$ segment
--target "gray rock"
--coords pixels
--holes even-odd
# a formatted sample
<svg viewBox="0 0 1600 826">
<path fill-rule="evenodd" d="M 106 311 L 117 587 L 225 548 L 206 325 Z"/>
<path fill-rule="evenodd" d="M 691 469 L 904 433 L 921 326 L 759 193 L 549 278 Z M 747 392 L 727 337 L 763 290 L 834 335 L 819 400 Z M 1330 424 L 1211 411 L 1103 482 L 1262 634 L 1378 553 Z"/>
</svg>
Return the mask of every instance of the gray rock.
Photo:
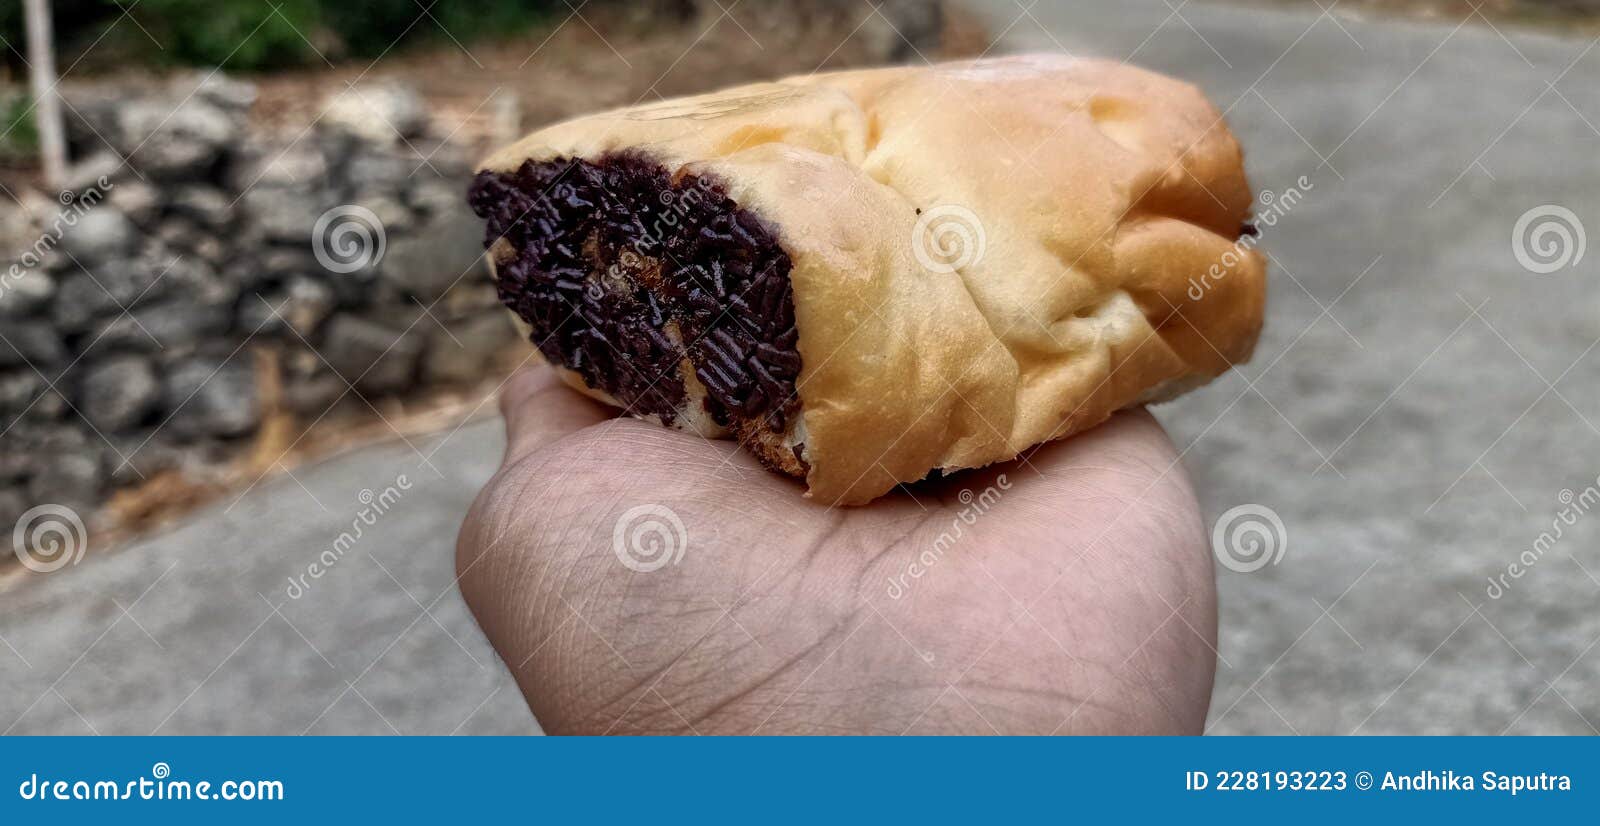
<svg viewBox="0 0 1600 826">
<path fill-rule="evenodd" d="M 31 506 L 24 490 L 20 488 L 0 488 L 0 528 L 10 529 Z"/>
<path fill-rule="evenodd" d="M 61 281 L 52 305 L 52 317 L 55 324 L 65 332 L 77 332 L 86 328 L 93 319 L 100 315 L 119 311 L 121 307 L 116 296 L 98 282 L 98 278 L 85 271 L 68 273 Z M 112 264 L 113 267 L 126 268 L 128 264 Z"/>
<path fill-rule="evenodd" d="M 96 439 L 79 418 L 71 423 L 38 423 L 25 416 L 19 423 L 12 424 L 5 435 L 5 450 L 0 450 L 0 480 L 11 482 L 30 479 L 62 455 L 91 455 L 90 439 Z"/>
<path fill-rule="evenodd" d="M 13 208 L 0 211 L 0 256 L 9 264 L 26 249 L 34 245 L 37 235 L 37 229 L 26 210 Z M 35 264 L 25 264 L 24 267 L 30 267 Z"/>
<path fill-rule="evenodd" d="M 340 308 L 357 310 L 367 308 L 381 303 L 395 291 L 387 283 L 379 281 L 376 270 L 369 268 L 347 273 L 327 273 L 323 276 L 324 282 L 332 289 Z"/>
<path fill-rule="evenodd" d="M 363 318 L 341 313 L 330 319 L 320 351 L 337 372 L 364 394 L 377 395 L 399 391 L 415 383 L 418 365 L 425 343 L 422 333 L 414 326 L 408 331 L 378 324 Z"/>
<path fill-rule="evenodd" d="M 238 285 L 224 279 L 208 263 L 196 256 L 177 253 L 159 243 L 148 244 L 137 257 L 117 259 L 68 273 L 61 280 L 53 305 L 54 322 L 67 333 L 89 329 L 95 319 L 108 318 L 172 295 L 199 304 L 224 304 L 232 301 L 239 289 Z"/>
<path fill-rule="evenodd" d="M 41 370 L 68 360 L 69 356 L 60 336 L 48 320 L 7 320 L 0 323 L 0 367 L 13 367 L 29 365 Z"/>
<path fill-rule="evenodd" d="M 0 291 L 0 318 L 19 318 L 32 316 L 47 305 L 56 292 L 56 282 L 54 277 L 42 268 L 20 269 L 14 276 L 7 270 L 0 270 L 3 287 Z"/>
<path fill-rule="evenodd" d="M 121 158 L 113 152 L 102 148 L 72 165 L 68 170 L 62 186 L 63 190 L 80 194 L 86 190 L 100 188 L 102 179 L 112 188 L 116 187 L 115 179 L 125 166 Z"/>
<path fill-rule="evenodd" d="M 29 478 L 54 456 L 66 453 L 89 453 L 87 429 L 81 422 L 70 424 L 32 422 L 25 417 L 23 421 L 11 424 L 6 432 L 5 443 L 6 450 L 0 451 L 0 481 L 13 482 Z"/>
<path fill-rule="evenodd" d="M 161 385 L 150 361 L 136 356 L 125 355 L 110 358 L 93 364 L 86 368 L 82 376 L 79 391 L 79 411 L 102 432 L 117 432 L 136 425 L 153 411 L 161 395 Z"/>
<path fill-rule="evenodd" d="M 219 234 L 218 228 L 209 228 L 188 217 L 174 216 L 161 221 L 156 230 L 155 237 L 160 243 L 174 252 L 192 256 L 213 267 L 228 262 L 229 251 Z"/>
<path fill-rule="evenodd" d="M 75 451 L 80 451 L 87 448 L 92 437 L 81 427 L 68 424 L 36 424 L 19 424 L 7 432 L 7 447 L 15 447 L 19 452 L 36 454 Z"/>
<path fill-rule="evenodd" d="M 457 212 L 391 242 L 387 254 L 380 265 L 381 276 L 395 285 L 403 292 L 427 302 L 435 300 L 455 283 L 472 280 L 483 273 L 482 222 L 469 214 Z"/>
<path fill-rule="evenodd" d="M 69 271 L 60 278 L 52 306 L 52 317 L 63 332 L 74 332 L 86 329 L 94 318 L 117 314 L 141 301 L 157 298 L 167 291 L 165 267 L 150 259 L 142 257 L 128 258 L 124 257 L 106 261 L 97 265 Z"/>
<path fill-rule="evenodd" d="M 333 310 L 336 300 L 333 292 L 327 285 L 307 277 L 295 276 L 283 287 L 267 294 L 250 297 L 240 304 L 239 327 L 244 330 L 268 333 L 288 329 L 309 340 L 317 328 Z"/>
<path fill-rule="evenodd" d="M 497 356 L 504 353 L 509 345 L 517 339 L 517 332 L 506 313 L 494 312 L 439 327 L 434 326 L 430 335 L 423 368 L 424 380 L 430 383 L 466 383 L 480 379 L 487 375 Z"/>
<path fill-rule="evenodd" d="M 164 404 L 170 415 L 167 426 L 175 435 L 233 437 L 249 434 L 258 426 L 260 418 L 255 375 L 249 355 L 245 352 L 225 361 L 209 357 L 196 357 L 179 362 L 167 373 L 164 390 Z"/>
<path fill-rule="evenodd" d="M 200 228 L 198 223 L 185 217 L 175 216 L 168 216 L 157 225 L 154 234 L 155 240 L 167 248 L 187 251 L 193 238 L 200 234 Z"/>
<path fill-rule="evenodd" d="M 418 155 L 417 164 L 424 158 L 428 160 L 418 175 L 419 180 L 424 172 L 429 172 L 447 179 L 461 179 L 461 190 L 465 192 L 466 182 L 472 175 L 473 159 L 468 153 L 468 147 L 452 141 L 447 137 L 437 137 L 425 135 L 410 141 L 410 148 Z"/>
<path fill-rule="evenodd" d="M 306 245 L 310 243 L 315 222 L 322 213 L 336 204 L 333 196 L 322 190 L 308 193 L 286 187 L 270 186 L 258 186 L 246 192 L 241 203 L 250 219 L 269 241 Z"/>
<path fill-rule="evenodd" d="M 128 351 L 161 354 L 165 359 L 192 353 L 199 344 L 228 332 L 232 319 L 232 304 L 227 302 L 189 300 L 181 295 L 152 303 L 144 303 L 126 314 L 121 314 L 104 322 L 92 336 L 92 353 Z"/>
<path fill-rule="evenodd" d="M 68 408 L 66 400 L 60 393 L 52 389 L 45 379 L 32 369 L 23 368 L 0 374 L 0 431 L 6 432 L 0 439 L 1 454 L 23 453 L 27 448 L 25 444 L 14 437 L 14 428 L 23 427 L 26 423 L 47 424 L 60 420 Z"/>
<path fill-rule="evenodd" d="M 262 256 L 258 255 L 255 248 L 233 247 L 226 251 L 222 261 L 215 266 L 219 276 L 236 286 L 241 296 L 267 289 L 277 280 L 267 274 L 263 267 Z"/>
<path fill-rule="evenodd" d="M 468 185 L 468 180 L 449 177 L 425 176 L 420 175 L 407 195 L 408 204 L 426 216 L 445 215 L 462 211 L 465 203 L 465 195 Z M 480 227 L 479 237 L 483 234 Z"/>
<path fill-rule="evenodd" d="M 39 457 L 38 465 L 28 484 L 28 494 L 32 502 L 64 505 L 85 515 L 98 505 L 103 484 L 106 478 L 106 471 L 97 455 L 90 451 L 55 452 Z"/>
<path fill-rule="evenodd" d="M 240 302 L 236 312 L 235 327 L 247 335 L 267 336 L 283 332 L 289 328 L 280 315 L 285 308 L 285 297 L 281 291 L 274 290 L 268 293 L 256 292 L 247 294 Z"/>
<path fill-rule="evenodd" d="M 319 272 L 323 269 L 308 246 L 303 247 L 271 247 L 263 251 L 259 257 L 259 265 L 265 278 L 280 280 Z"/>
<path fill-rule="evenodd" d="M 63 85 L 59 90 L 67 105 L 63 114 L 68 138 L 71 143 L 93 146 L 99 146 L 108 142 L 121 143 L 118 116 L 121 107 L 126 97 L 108 86 L 92 85 L 80 88 L 72 85 Z"/>
<path fill-rule="evenodd" d="M 230 257 L 234 250 L 230 250 L 217 235 L 208 233 L 199 236 L 192 240 L 190 250 L 197 258 L 214 267 L 218 267 L 228 264 Z M 230 272 L 237 271 L 230 267 Z"/>
<path fill-rule="evenodd" d="M 192 219 L 202 225 L 212 229 L 218 229 L 226 226 L 232 218 L 233 204 L 234 199 L 217 188 L 204 185 L 189 185 L 174 189 L 168 196 L 169 208 L 174 212 Z"/>
<path fill-rule="evenodd" d="M 148 226 L 154 223 L 159 215 L 161 207 L 161 193 L 154 185 L 135 179 L 125 179 L 117 181 L 109 193 L 109 202 L 135 223 L 141 226 Z"/>
<path fill-rule="evenodd" d="M 338 375 L 325 372 L 286 382 L 284 388 L 283 402 L 288 409 L 307 419 L 314 419 L 321 416 L 337 403 L 349 396 L 349 385 Z"/>
<path fill-rule="evenodd" d="M 350 192 L 355 193 L 356 200 L 365 200 L 404 192 L 411 187 L 413 177 L 422 159 L 409 150 L 397 150 L 393 151 L 368 148 L 351 156 L 344 166 L 344 181 Z"/>
<path fill-rule="evenodd" d="M 941 3 L 922 0 L 886 0 L 873 18 L 882 21 L 887 31 L 875 31 L 870 18 L 862 34 L 870 44 L 875 41 L 875 58 L 896 61 L 921 60 L 921 56 L 939 47 L 944 27 L 944 10 Z"/>
<path fill-rule="evenodd" d="M 320 185 L 328 175 L 327 160 L 321 149 L 313 140 L 298 138 L 292 139 L 252 139 L 230 164 L 225 177 L 227 185 L 234 192 L 245 192 L 258 186 L 305 189 Z"/>
<path fill-rule="evenodd" d="M 167 296 L 180 297 L 197 304 L 229 304 L 239 295 L 240 285 L 198 256 L 177 253 L 170 250 L 153 250 L 146 254 L 151 267 L 162 273 L 156 286 L 145 297 L 145 301 Z"/>
<path fill-rule="evenodd" d="M 377 142 L 394 142 L 421 134 L 428 121 L 426 104 L 414 89 L 399 83 L 381 81 L 363 84 L 337 92 L 326 101 L 321 122 L 325 126 Z"/>
<path fill-rule="evenodd" d="M 111 445 L 106 448 L 106 461 L 111 467 L 111 482 L 115 485 L 132 484 L 160 473 L 172 470 L 185 471 L 198 471 L 218 465 L 226 460 L 228 452 L 224 444 L 212 439 L 180 440 L 165 427 L 134 432 L 121 436 L 111 437 Z"/>
<path fill-rule="evenodd" d="M 411 229 L 415 223 L 413 214 L 403 201 L 396 197 L 380 196 L 363 199 L 359 205 L 375 214 L 386 233 L 402 233 Z"/>
<path fill-rule="evenodd" d="M 44 386 L 44 381 L 33 371 L 25 368 L 20 370 L 12 370 L 0 373 L 0 426 L 9 427 L 12 418 L 22 413 L 34 400 Z"/>
<path fill-rule="evenodd" d="M 19 484 L 24 485 L 31 476 L 38 462 L 37 454 L 25 451 L 17 447 L 13 447 L 4 452 L 0 452 L 0 483 L 7 484 Z M 0 415 L 0 420 L 4 420 L 4 416 Z"/>
<path fill-rule="evenodd" d="M 191 96 L 224 110 L 242 114 L 254 103 L 257 93 L 255 86 L 251 83 L 230 78 L 217 71 L 195 71 L 173 78 L 170 85 L 171 94 L 180 100 Z"/>
<path fill-rule="evenodd" d="M 101 204 L 76 217 L 73 225 L 64 227 L 64 233 L 61 239 L 61 248 L 82 266 L 90 266 L 131 254 L 137 241 L 137 229 L 127 217 L 117 209 Z M 70 210 L 63 215 L 73 215 Z"/>
<path fill-rule="evenodd" d="M 119 149 L 132 154 L 131 162 L 146 173 L 160 177 L 193 178 L 203 174 L 217 158 L 221 151 L 235 139 L 242 126 L 243 117 L 195 96 L 174 107 L 172 100 L 131 100 L 118 112 Z"/>
<path fill-rule="evenodd" d="M 45 389 L 22 414 L 23 420 L 42 423 L 54 422 L 62 418 L 70 407 L 66 398 L 59 391 L 52 389 Z"/>
</svg>

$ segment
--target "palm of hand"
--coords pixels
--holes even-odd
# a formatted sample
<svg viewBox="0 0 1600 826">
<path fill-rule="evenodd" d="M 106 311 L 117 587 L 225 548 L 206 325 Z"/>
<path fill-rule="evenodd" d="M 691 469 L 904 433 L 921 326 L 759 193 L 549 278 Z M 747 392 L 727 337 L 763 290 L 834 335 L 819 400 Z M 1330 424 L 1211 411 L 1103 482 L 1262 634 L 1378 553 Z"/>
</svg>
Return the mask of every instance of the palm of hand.
<svg viewBox="0 0 1600 826">
<path fill-rule="evenodd" d="M 1193 733 L 1203 726 L 1214 670 L 1215 600 L 1211 566 L 1196 504 L 1167 437 L 1147 413 L 1122 414 L 1087 434 L 1043 447 L 1028 460 L 918 485 L 861 508 L 827 508 L 802 498 L 799 484 L 766 471 L 735 446 L 620 418 L 565 388 L 543 368 L 514 377 L 502 401 L 508 420 L 508 459 L 466 517 L 457 552 L 463 594 L 545 729 L 553 733 Z"/>
</svg>

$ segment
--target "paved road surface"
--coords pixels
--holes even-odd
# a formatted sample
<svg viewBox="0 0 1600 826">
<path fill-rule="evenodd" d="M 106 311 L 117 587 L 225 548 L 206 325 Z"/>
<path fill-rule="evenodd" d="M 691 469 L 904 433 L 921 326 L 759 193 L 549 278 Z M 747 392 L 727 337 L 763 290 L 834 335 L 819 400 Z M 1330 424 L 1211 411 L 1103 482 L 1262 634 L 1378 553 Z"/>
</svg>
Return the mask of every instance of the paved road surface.
<svg viewBox="0 0 1600 826">
<path fill-rule="evenodd" d="M 1029 15 L 1008 1 L 978 3 L 1006 38 L 1004 49 L 1054 49 L 1122 58 L 1194 79 L 1220 104 L 1247 146 L 1255 185 L 1279 195 L 1304 175 L 1311 186 L 1262 240 L 1275 259 L 1269 326 L 1253 364 L 1158 413 L 1182 446 L 1210 520 L 1241 504 L 1271 508 L 1288 534 L 1281 560 L 1253 573 L 1222 572 L 1221 659 L 1209 729 L 1223 733 L 1593 733 L 1600 720 L 1600 515 L 1580 516 L 1546 551 L 1538 539 L 1557 517 L 1564 491 L 1581 495 L 1600 472 L 1599 252 L 1549 274 L 1532 274 L 1513 255 L 1512 230 L 1526 210 L 1555 204 L 1600 233 L 1600 53 L 1584 42 L 1468 26 L 1377 23 L 1195 3 L 1037 3 Z M 480 419 L 447 436 L 362 450 L 271 481 L 173 531 L 0 595 L 0 725 L 12 733 L 534 733 L 539 729 L 451 587 L 451 545 L 462 510 L 493 467 L 501 439 L 497 422 Z M 330 548 L 361 510 L 361 490 L 381 492 L 403 473 L 412 487 L 298 600 L 287 596 L 288 578 Z M 1526 551 L 1537 561 L 1492 600 L 1486 582 Z"/>
<path fill-rule="evenodd" d="M 1558 497 L 1596 484 L 1600 457 L 1600 257 L 1591 252 L 1575 267 L 1536 275 L 1519 265 L 1510 239 L 1521 214 L 1542 204 L 1563 206 L 1600 233 L 1600 54 L 1588 41 L 1495 31 L 1480 20 L 1466 26 L 1377 23 L 1213 5 L 1151 3 L 1105 3 L 1040 3 L 1010 29 L 1012 45 L 1126 59 L 1195 80 L 1217 101 L 1244 142 L 1253 185 L 1280 195 L 1305 175 L 1313 187 L 1261 241 L 1274 258 L 1268 328 L 1252 365 L 1158 413 L 1178 440 L 1210 519 L 1242 504 L 1264 504 L 1279 515 L 1289 536 L 1282 561 L 1249 575 L 1221 571 L 1221 663 L 1209 726 L 1221 733 L 1593 733 L 1600 719 L 1600 514 L 1583 517 L 1542 555 L 1534 547 L 1562 507 Z M 1539 556 L 1531 571 L 1491 600 L 1486 582 L 1526 551 Z M 1016 4 L 994 0 L 987 14 L 1003 30 L 1021 15 Z"/>
</svg>

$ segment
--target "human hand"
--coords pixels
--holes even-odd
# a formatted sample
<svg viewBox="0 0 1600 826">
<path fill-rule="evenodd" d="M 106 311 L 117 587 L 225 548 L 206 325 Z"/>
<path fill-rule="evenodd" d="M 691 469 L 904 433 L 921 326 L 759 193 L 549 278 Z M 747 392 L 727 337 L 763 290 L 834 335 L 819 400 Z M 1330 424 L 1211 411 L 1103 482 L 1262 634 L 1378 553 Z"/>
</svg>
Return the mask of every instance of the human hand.
<svg viewBox="0 0 1600 826">
<path fill-rule="evenodd" d="M 1148 412 L 1127 412 L 1086 433 L 1038 448 L 1028 459 L 914 485 L 861 508 L 830 508 L 803 498 L 801 484 L 768 471 L 732 442 L 714 441 L 623 417 L 563 386 L 546 367 L 513 376 L 500 400 L 509 438 L 503 467 L 477 498 L 459 536 L 457 559 L 462 594 L 547 733 L 1198 734 L 1205 720 L 1215 667 L 1215 594 L 1211 560 L 1197 505 L 1170 440 Z"/>
</svg>

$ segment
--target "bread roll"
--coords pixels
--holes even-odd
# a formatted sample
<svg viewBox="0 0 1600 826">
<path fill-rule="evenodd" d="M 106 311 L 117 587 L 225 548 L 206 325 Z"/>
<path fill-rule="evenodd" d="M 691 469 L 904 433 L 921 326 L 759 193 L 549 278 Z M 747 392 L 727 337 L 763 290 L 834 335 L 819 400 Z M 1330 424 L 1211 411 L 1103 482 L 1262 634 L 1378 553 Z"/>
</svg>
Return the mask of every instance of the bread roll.
<svg viewBox="0 0 1600 826">
<path fill-rule="evenodd" d="M 637 416 L 711 437 L 736 437 L 770 468 L 805 480 L 808 495 L 829 504 L 858 505 L 930 474 L 1010 460 L 1033 446 L 1090 428 L 1125 407 L 1166 399 L 1200 385 L 1250 356 L 1262 322 L 1266 271 L 1248 223 L 1252 201 L 1237 144 L 1217 112 L 1192 85 L 1119 63 L 1029 55 L 940 65 L 810 75 L 587 116 L 540 130 L 487 157 L 469 195 L 472 206 L 488 223 L 486 238 L 502 299 L 528 326 L 532 341 L 573 387 Z"/>
</svg>

